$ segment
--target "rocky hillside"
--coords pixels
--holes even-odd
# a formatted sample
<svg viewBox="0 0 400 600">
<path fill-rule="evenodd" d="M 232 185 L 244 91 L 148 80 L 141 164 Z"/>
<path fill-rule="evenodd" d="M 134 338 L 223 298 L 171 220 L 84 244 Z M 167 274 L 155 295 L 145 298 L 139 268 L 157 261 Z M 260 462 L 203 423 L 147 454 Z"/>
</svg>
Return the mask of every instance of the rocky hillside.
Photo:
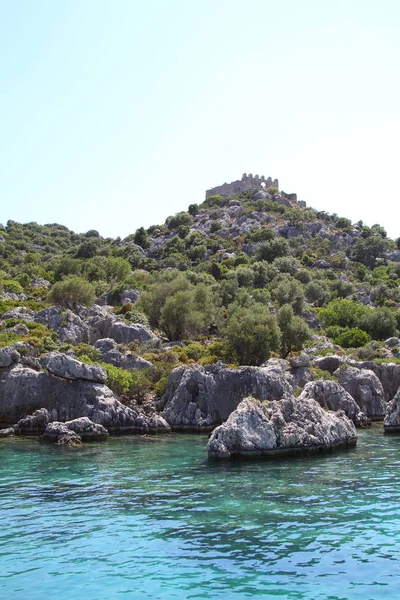
<svg viewBox="0 0 400 600">
<path fill-rule="evenodd" d="M 377 376 L 380 386 L 388 386 L 376 372 L 390 362 L 395 368 L 400 360 L 400 242 L 389 239 L 381 225 L 369 226 L 307 207 L 293 195 L 266 186 L 229 196 L 209 195 L 202 204 L 190 204 L 187 211 L 169 217 L 163 225 L 138 229 L 125 239 L 102 238 L 95 229 L 79 235 L 60 225 L 21 224 L 11 221 L 0 227 L 0 348 L 5 348 L 7 356 L 17 351 L 20 359 L 0 366 L 16 373 L 24 369 L 48 372 L 44 356 L 56 353 L 103 368 L 106 387 L 132 411 L 155 401 L 171 427 L 177 423 L 196 428 L 217 424 L 226 418 L 216 406 L 196 416 L 187 408 L 188 398 L 195 398 L 200 385 L 213 388 L 211 404 L 215 401 L 215 386 L 224 389 L 226 376 L 232 389 L 242 389 L 234 405 L 257 389 L 259 399 L 273 392 L 258 381 L 241 386 L 232 382 L 242 368 L 271 368 L 271 359 L 282 380 L 290 376 L 291 393 L 299 394 L 308 382 L 319 379 L 334 380 L 347 389 L 339 367 L 358 368 L 368 360 L 369 384 L 376 402 L 367 408 L 368 418 L 382 418 L 386 408 L 376 398 L 378 384 L 370 379 Z M 189 379 L 183 390 L 183 409 L 170 405 L 172 387 L 182 375 Z M 213 383 L 197 373 L 193 384 L 189 376 L 192 369 L 211 369 Z M 384 404 L 394 397 L 397 389 L 382 390 Z M 333 354 L 336 358 L 335 369 L 320 361 Z M 358 396 L 358 405 L 364 410 L 366 400 Z M 11 418 L 4 407 L 4 420 Z M 348 390 L 353 398 L 359 393 Z"/>
</svg>

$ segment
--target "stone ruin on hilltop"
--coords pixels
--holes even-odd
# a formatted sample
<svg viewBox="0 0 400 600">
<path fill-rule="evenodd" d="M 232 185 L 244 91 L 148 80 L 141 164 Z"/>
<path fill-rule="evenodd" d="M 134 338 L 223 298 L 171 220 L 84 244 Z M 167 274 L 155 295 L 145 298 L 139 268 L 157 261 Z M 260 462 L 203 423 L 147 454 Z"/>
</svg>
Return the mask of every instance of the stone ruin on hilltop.
<svg viewBox="0 0 400 600">
<path fill-rule="evenodd" d="M 263 188 L 266 189 L 270 187 L 276 187 L 279 191 L 279 183 L 277 179 L 272 180 L 271 176 L 267 178 L 263 176 L 248 174 L 244 173 L 241 180 L 239 180 L 229 183 L 224 183 L 223 185 L 212 188 L 206 191 L 206 199 L 213 195 L 228 196 L 238 194 L 249 191 L 258 190 Z"/>
</svg>

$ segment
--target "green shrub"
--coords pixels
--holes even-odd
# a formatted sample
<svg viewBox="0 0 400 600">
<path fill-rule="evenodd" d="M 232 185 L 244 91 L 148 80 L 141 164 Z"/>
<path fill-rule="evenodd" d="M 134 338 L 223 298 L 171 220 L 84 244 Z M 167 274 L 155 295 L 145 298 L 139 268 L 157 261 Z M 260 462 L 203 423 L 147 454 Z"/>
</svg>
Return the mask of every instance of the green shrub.
<svg viewBox="0 0 400 600">
<path fill-rule="evenodd" d="M 359 348 L 365 345 L 371 341 L 370 335 L 365 331 L 358 328 L 351 328 L 342 332 L 334 338 L 334 342 L 339 345 L 345 348 Z"/>
<path fill-rule="evenodd" d="M 79 360 L 81 356 L 85 356 L 93 363 L 100 361 L 101 357 L 101 351 L 88 344 L 84 343 L 80 343 L 73 348 L 74 353 Z"/>
</svg>

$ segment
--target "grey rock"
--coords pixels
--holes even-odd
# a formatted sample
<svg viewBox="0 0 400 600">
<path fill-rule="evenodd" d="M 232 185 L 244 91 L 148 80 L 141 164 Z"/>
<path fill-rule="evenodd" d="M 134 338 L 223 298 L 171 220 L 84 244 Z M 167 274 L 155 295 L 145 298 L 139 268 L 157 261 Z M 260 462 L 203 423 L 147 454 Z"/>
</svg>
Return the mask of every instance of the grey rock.
<svg viewBox="0 0 400 600">
<path fill-rule="evenodd" d="M 310 360 L 308 356 L 304 354 L 299 355 L 291 357 L 289 360 L 290 366 L 293 368 L 306 367 L 310 367 Z"/>
<path fill-rule="evenodd" d="M 0 368 L 5 368 L 19 362 L 21 357 L 18 351 L 12 346 L 0 348 Z"/>
<path fill-rule="evenodd" d="M 117 342 L 117 343 L 128 344 L 134 341 L 146 342 L 157 338 L 151 331 L 149 328 L 140 324 L 129 324 L 116 320 L 115 316 L 109 314 L 106 316 L 96 316 L 89 319 L 88 324 L 90 328 L 90 344 L 100 339 L 107 338 L 111 338 Z"/>
<path fill-rule="evenodd" d="M 105 362 L 124 369 L 133 369 L 140 370 L 152 368 L 152 363 L 130 352 L 124 353 L 118 350 L 116 341 L 108 337 L 96 341 L 93 346 L 101 351 L 102 359 Z"/>
<path fill-rule="evenodd" d="M 343 357 L 336 355 L 330 355 L 332 356 L 320 357 L 314 359 L 314 366 L 319 369 L 327 371 L 331 374 L 335 372 L 343 362 Z"/>
<path fill-rule="evenodd" d="M 51 286 L 51 283 L 47 280 L 43 278 L 34 278 L 36 279 L 32 279 L 30 284 L 32 288 L 39 288 L 43 287 L 48 288 Z"/>
<path fill-rule="evenodd" d="M 329 262 L 323 259 L 319 259 L 314 263 L 313 267 L 323 269 L 329 269 L 333 266 Z"/>
<path fill-rule="evenodd" d="M 14 424 L 39 409 L 44 408 L 50 413 L 52 420 L 63 422 L 86 416 L 92 421 L 102 425 L 112 433 L 120 432 L 147 433 L 169 432 L 170 428 L 164 419 L 155 413 L 149 413 L 136 409 L 130 408 L 121 403 L 113 393 L 106 385 L 85 380 L 78 379 L 72 380 L 52 375 L 44 370 L 40 372 L 18 365 L 0 371 L 0 421 L 9 424 Z"/>
<path fill-rule="evenodd" d="M 71 311 L 67 310 L 63 310 L 57 307 L 50 307 L 34 313 L 33 317 L 35 322 L 41 323 L 51 329 L 55 330 L 59 335 L 60 342 L 65 343 L 69 343 L 75 345 L 81 343 L 88 343 L 89 339 L 89 331 L 88 326 L 84 323 L 80 317 Z"/>
<path fill-rule="evenodd" d="M 28 321 L 33 321 L 33 312 L 28 309 L 24 307 L 16 307 L 7 311 L 2 315 L 1 320 L 4 321 L 8 319 L 18 319 Z"/>
<path fill-rule="evenodd" d="M 395 346 L 400 346 L 400 338 L 396 337 L 392 337 L 390 338 L 389 338 L 384 342 L 386 346 L 387 346 L 390 348 L 397 347 Z"/>
<path fill-rule="evenodd" d="M 18 435 L 28 435 L 43 434 L 49 422 L 53 421 L 51 413 L 44 408 L 42 408 L 37 410 L 32 414 L 25 417 L 19 420 L 14 427 L 15 430 Z"/>
<path fill-rule="evenodd" d="M 137 301 L 141 293 L 139 290 L 131 289 L 125 289 L 121 294 L 121 304 L 123 304 L 127 302 L 134 303 Z"/>
<path fill-rule="evenodd" d="M 400 432 L 400 387 L 393 399 L 388 403 L 386 413 L 384 419 L 384 428 L 385 432 L 392 433 L 396 433 Z"/>
<path fill-rule="evenodd" d="M 371 422 L 361 410 L 356 402 L 353 398 L 341 385 L 334 381 L 327 381 L 319 380 L 306 384 L 303 391 L 299 397 L 300 401 L 311 398 L 317 401 L 323 409 L 335 411 L 343 410 L 347 417 L 352 420 L 356 427 L 363 427 L 371 424 Z"/>
<path fill-rule="evenodd" d="M 10 427 L 9 428 L 1 429 L 0 430 L 0 438 L 9 437 L 11 437 L 15 435 L 15 433 L 14 428 Z"/>
<path fill-rule="evenodd" d="M 317 402 L 310 398 L 301 401 L 288 396 L 280 401 L 264 402 L 250 398 L 244 399 L 229 417 L 227 422 L 216 428 L 211 435 L 207 447 L 209 458 L 228 458 L 242 456 L 264 456 L 276 454 L 290 454 L 306 452 L 327 451 L 337 448 L 355 446 L 357 438 L 354 424 L 346 416 L 343 411 L 333 412 L 323 410 Z"/>
<path fill-rule="evenodd" d="M 306 309 L 301 313 L 301 317 L 306 321 L 310 328 L 315 329 L 319 329 L 320 325 L 316 313 L 311 310 Z"/>
<path fill-rule="evenodd" d="M 82 440 L 80 436 L 66 426 L 66 424 L 59 422 L 53 422 L 48 424 L 44 433 L 42 437 L 44 440 L 59 444 L 72 446 L 76 446 L 82 444 Z"/>
<path fill-rule="evenodd" d="M 89 365 L 81 362 L 64 353 L 52 352 L 41 357 L 40 362 L 42 366 L 48 370 L 51 374 L 71 380 L 84 380 L 94 382 L 103 383 L 107 380 L 107 375 L 105 371 L 102 367 L 95 365 Z"/>
<path fill-rule="evenodd" d="M 257 396 L 261 399 L 279 399 L 292 393 L 293 389 L 284 373 L 278 366 L 254 367 L 242 367 L 236 370 L 217 364 L 204 367 L 196 364 L 189 367 L 179 367 L 171 372 L 165 394 L 157 404 L 157 408 L 162 411 L 161 415 L 173 429 L 208 430 L 224 421 L 234 411 L 243 398 L 249 395 Z"/>
<path fill-rule="evenodd" d="M 386 411 L 386 406 L 384 390 L 380 381 L 376 374 L 372 371 L 367 369 L 359 369 L 343 365 L 334 374 L 338 379 L 341 386 L 347 390 L 357 403 L 360 408 L 365 415 L 372 420 L 383 419 Z"/>
<path fill-rule="evenodd" d="M 83 441 L 90 440 L 94 440 L 98 441 L 103 440 L 109 437 L 108 431 L 102 425 L 98 423 L 94 423 L 87 417 L 81 417 L 70 421 L 65 422 L 66 427 L 79 435 Z"/>
<path fill-rule="evenodd" d="M 19 323 L 12 327 L 12 331 L 18 335 L 29 335 L 29 330 L 27 326 L 22 323 Z"/>
</svg>

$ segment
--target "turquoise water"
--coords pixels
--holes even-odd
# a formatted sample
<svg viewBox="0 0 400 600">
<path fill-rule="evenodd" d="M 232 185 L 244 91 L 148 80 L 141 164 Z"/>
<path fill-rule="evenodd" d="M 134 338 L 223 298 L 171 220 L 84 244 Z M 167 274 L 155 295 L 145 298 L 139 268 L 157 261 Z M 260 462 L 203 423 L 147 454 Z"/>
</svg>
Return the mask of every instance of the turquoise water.
<svg viewBox="0 0 400 600">
<path fill-rule="evenodd" d="M 382 435 L 381 425 L 368 430 L 360 433 L 358 448 L 331 455 L 252 462 L 211 463 L 206 460 L 206 437 L 181 435 L 118 438 L 80 448 L 66 448 L 41 444 L 37 440 L 5 439 L 0 442 L 0 599 L 42 600 L 50 598 L 97 600 L 110 599 L 221 599 L 266 598 L 326 600 L 358 599 L 369 600 L 400 598 L 400 487 L 398 483 L 400 464 L 400 438 Z"/>
</svg>

